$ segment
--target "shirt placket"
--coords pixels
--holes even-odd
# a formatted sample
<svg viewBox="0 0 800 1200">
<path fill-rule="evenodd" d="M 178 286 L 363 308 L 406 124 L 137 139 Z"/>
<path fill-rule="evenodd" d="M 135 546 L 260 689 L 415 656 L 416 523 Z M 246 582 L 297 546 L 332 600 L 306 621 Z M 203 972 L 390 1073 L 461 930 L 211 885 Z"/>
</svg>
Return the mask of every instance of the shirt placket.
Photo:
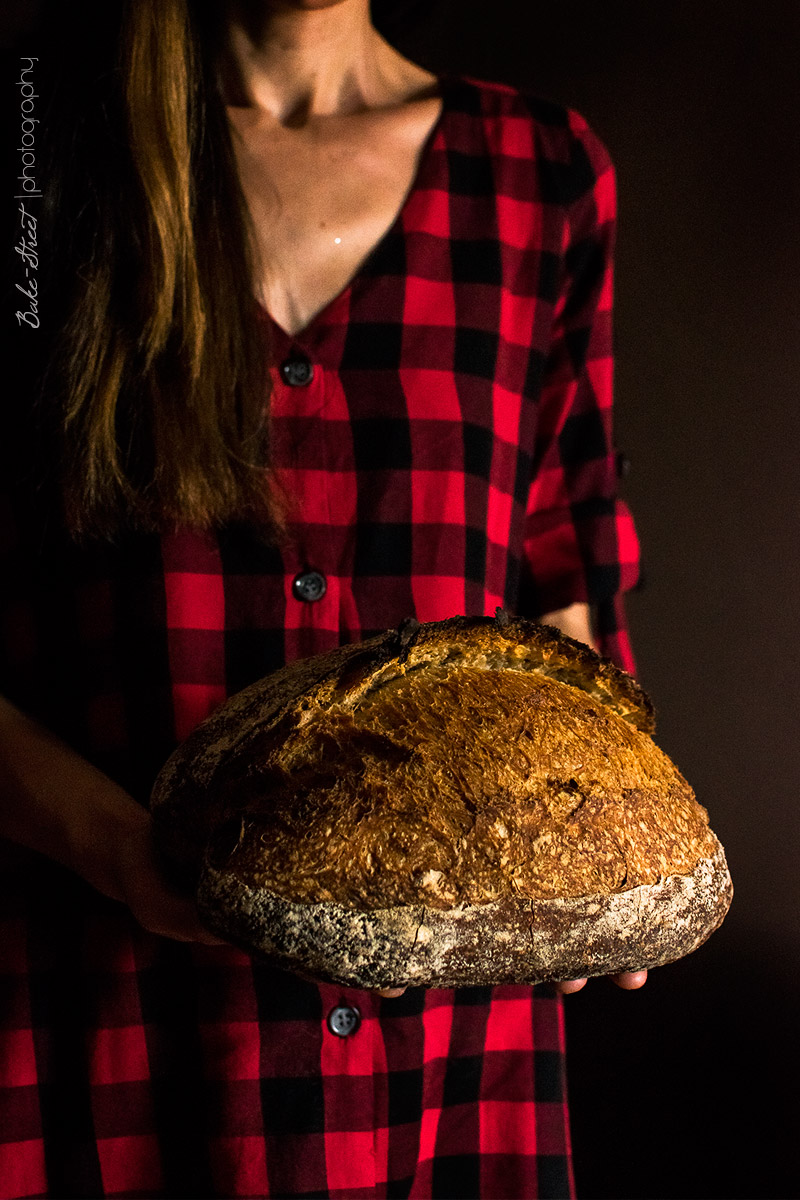
<svg viewBox="0 0 800 1200">
<path fill-rule="evenodd" d="M 347 1200 L 376 1193 L 376 1188 L 387 1179 L 387 1160 L 386 1131 L 388 1112 L 378 1111 L 386 1107 L 381 1101 L 385 1096 L 385 1056 L 382 1064 L 382 1038 L 378 1017 L 380 1000 L 370 992 L 333 985 L 320 985 L 323 1015 L 322 1022 L 321 1065 L 325 1097 L 325 1152 L 328 1189 L 331 1200 Z"/>
<path fill-rule="evenodd" d="M 290 537 L 283 548 L 286 615 L 286 661 L 319 653 L 338 644 L 340 620 L 340 579 L 334 544 L 321 533 L 331 525 L 331 484 L 323 416 L 331 384 L 331 374 L 311 349 L 277 330 L 276 365 L 272 370 L 273 391 L 272 402 L 274 451 L 280 480 L 292 504 L 289 520 Z"/>
</svg>

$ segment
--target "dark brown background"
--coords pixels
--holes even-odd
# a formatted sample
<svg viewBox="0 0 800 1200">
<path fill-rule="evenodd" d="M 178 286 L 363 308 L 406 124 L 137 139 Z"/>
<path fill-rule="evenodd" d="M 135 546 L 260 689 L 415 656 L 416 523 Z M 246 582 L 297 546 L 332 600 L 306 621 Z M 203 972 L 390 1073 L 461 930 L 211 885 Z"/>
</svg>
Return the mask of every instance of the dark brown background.
<svg viewBox="0 0 800 1200">
<path fill-rule="evenodd" d="M 375 0 L 383 27 L 406 54 L 435 69 L 504 80 L 579 108 L 605 140 L 617 164 L 620 199 L 617 289 L 617 437 L 634 464 L 625 490 L 638 519 L 648 582 L 629 604 L 640 677 L 660 710 L 659 740 L 692 782 L 728 852 L 737 895 L 725 926 L 695 956 L 653 973 L 643 992 L 626 994 L 600 980 L 567 1000 L 571 1093 L 578 1187 L 582 1200 L 798 1197 L 797 1143 L 800 1124 L 797 1036 L 800 995 L 798 899 L 798 678 L 798 378 L 800 370 L 800 2 L 793 0 L 550 0 Z M 35 6 L 18 0 L 5 9 L 5 22 L 27 19 Z"/>
<path fill-rule="evenodd" d="M 765 0 L 646 3 L 642 0 L 527 0 L 438 0 L 413 6 L 405 30 L 385 20 L 399 46 L 428 66 L 507 81 L 579 108 L 608 144 L 617 165 L 620 206 L 617 287 L 617 438 L 634 465 L 624 488 L 637 516 L 647 583 L 628 603 L 639 673 L 659 709 L 659 740 L 693 784 L 728 852 L 737 895 L 725 926 L 694 957 L 654 972 L 643 992 L 626 994 L 599 980 L 566 1001 L 577 1181 L 581 1198 L 797 1197 L 800 1193 L 797 1149 L 800 880 L 798 876 L 798 592 L 798 380 L 800 364 L 800 3 Z"/>
</svg>

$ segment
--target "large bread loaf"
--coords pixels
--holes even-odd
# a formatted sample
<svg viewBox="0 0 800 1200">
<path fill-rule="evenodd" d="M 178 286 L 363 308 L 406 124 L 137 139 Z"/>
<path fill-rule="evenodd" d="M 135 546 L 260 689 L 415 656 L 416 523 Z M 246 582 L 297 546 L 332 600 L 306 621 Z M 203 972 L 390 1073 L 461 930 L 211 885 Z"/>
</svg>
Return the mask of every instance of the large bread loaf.
<svg viewBox="0 0 800 1200">
<path fill-rule="evenodd" d="M 687 782 L 652 739 L 652 705 L 633 679 L 559 631 L 498 612 L 497 618 L 459 618 L 420 626 L 412 621 L 381 637 L 291 664 L 233 697 L 196 730 L 164 766 L 151 798 L 158 846 L 174 868 L 196 884 L 200 911 L 211 930 L 276 963 L 330 981 L 363 987 L 454 986 L 564 979 L 658 966 L 696 949 L 722 921 L 733 893 L 724 854 Z"/>
</svg>

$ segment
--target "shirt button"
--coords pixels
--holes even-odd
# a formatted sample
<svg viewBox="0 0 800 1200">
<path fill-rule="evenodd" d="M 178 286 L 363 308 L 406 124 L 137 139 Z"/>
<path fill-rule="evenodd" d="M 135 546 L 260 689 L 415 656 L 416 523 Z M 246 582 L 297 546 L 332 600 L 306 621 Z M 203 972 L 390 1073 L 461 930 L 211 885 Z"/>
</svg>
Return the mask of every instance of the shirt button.
<svg viewBox="0 0 800 1200">
<path fill-rule="evenodd" d="M 295 576 L 292 585 L 292 590 L 296 599 L 309 603 L 319 600 L 325 595 L 327 588 L 327 582 L 325 576 L 317 570 L 307 570 Z"/>
<path fill-rule="evenodd" d="M 334 1008 L 329 1014 L 327 1020 L 328 1026 L 332 1033 L 340 1037 L 347 1037 L 354 1033 L 358 1028 L 361 1022 L 361 1015 L 357 1008 L 345 1005 Z"/>
<path fill-rule="evenodd" d="M 314 376 L 314 368 L 312 363 L 303 353 L 295 352 L 281 364 L 280 370 L 284 380 L 289 386 L 296 387 L 306 386 L 311 382 Z"/>
</svg>

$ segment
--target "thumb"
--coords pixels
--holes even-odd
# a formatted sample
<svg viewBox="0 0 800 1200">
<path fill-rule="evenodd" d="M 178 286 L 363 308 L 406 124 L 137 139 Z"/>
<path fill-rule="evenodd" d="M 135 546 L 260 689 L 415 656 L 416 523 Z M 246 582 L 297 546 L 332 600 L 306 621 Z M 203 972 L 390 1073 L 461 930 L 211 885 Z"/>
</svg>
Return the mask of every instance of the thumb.
<svg viewBox="0 0 800 1200">
<path fill-rule="evenodd" d="M 140 925 L 151 933 L 185 942 L 198 942 L 210 945 L 222 945 L 227 943 L 206 929 L 199 917 L 194 896 L 177 890 L 164 877 L 156 859 L 149 828 L 145 827 L 141 835 L 130 838 L 120 853 L 119 874 L 121 898 Z"/>
</svg>

